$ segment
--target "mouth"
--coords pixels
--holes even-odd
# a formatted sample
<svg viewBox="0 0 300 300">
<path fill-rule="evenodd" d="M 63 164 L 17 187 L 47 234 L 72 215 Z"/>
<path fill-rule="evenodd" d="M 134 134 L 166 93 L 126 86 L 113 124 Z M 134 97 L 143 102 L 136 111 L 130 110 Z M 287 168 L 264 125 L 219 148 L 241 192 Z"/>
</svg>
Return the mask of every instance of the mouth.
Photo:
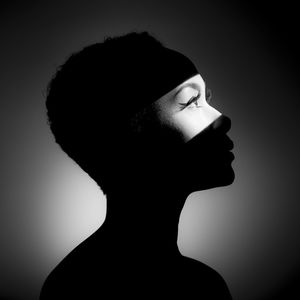
<svg viewBox="0 0 300 300">
<path fill-rule="evenodd" d="M 234 152 L 228 151 L 228 154 L 231 160 L 233 161 L 235 159 L 235 155 L 232 153 Z"/>
<path fill-rule="evenodd" d="M 234 148 L 234 144 L 232 140 L 227 136 L 226 135 L 226 140 L 224 140 L 224 142 L 221 148 L 223 149 L 225 157 L 232 161 L 235 159 L 235 156 L 232 151 Z"/>
<path fill-rule="evenodd" d="M 228 138 L 227 145 L 227 150 L 229 151 L 233 150 L 234 146 L 234 144 L 232 140 Z"/>
</svg>

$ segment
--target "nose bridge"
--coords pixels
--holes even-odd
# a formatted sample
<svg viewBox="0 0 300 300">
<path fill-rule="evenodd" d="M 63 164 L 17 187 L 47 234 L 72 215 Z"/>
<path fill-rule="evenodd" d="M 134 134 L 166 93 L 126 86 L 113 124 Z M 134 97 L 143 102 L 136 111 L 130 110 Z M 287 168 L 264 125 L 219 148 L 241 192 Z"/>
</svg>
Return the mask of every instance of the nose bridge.
<svg viewBox="0 0 300 300">
<path fill-rule="evenodd" d="M 211 106 L 209 106 L 210 112 L 211 122 L 214 122 L 216 120 L 222 115 L 221 112 L 218 111 L 218 110 Z"/>
</svg>

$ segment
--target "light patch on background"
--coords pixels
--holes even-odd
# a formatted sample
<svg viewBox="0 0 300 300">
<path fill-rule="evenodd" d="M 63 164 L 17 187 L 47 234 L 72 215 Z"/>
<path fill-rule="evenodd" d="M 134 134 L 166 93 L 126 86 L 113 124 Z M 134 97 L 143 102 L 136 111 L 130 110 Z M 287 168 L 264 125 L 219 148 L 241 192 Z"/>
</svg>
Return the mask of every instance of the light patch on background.
<svg viewBox="0 0 300 300">
<path fill-rule="evenodd" d="M 49 250 L 54 253 L 63 258 L 62 254 L 65 255 L 100 227 L 104 220 L 106 212 L 106 200 L 102 192 L 95 182 L 72 161 L 68 158 L 60 155 L 51 166 L 48 176 L 44 182 L 45 188 L 41 193 L 44 193 L 47 200 L 42 208 L 41 214 L 44 239 Z"/>
</svg>

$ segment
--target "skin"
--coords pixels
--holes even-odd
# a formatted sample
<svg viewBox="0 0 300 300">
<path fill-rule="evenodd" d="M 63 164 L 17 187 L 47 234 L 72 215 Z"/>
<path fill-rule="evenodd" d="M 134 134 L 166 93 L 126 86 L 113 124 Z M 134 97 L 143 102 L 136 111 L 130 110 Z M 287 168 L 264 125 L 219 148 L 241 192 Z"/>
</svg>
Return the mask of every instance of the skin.
<svg viewBox="0 0 300 300">
<path fill-rule="evenodd" d="M 208 103 L 206 87 L 205 82 L 199 73 L 184 82 L 159 99 L 153 104 L 153 108 L 158 115 L 160 122 L 165 126 L 173 128 L 182 138 L 184 142 L 187 142 L 218 118 L 222 114 L 214 108 Z M 195 102 L 191 103 L 188 107 L 184 107 L 183 104 L 187 104 L 190 99 L 199 95 L 200 93 L 199 99 Z"/>
</svg>

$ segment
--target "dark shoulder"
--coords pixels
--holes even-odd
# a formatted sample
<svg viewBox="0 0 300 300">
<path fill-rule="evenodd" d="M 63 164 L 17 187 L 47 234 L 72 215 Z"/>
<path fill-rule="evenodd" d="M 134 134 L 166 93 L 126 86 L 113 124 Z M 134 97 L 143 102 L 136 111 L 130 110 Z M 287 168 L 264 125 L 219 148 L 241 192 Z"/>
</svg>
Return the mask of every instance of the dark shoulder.
<svg viewBox="0 0 300 300">
<path fill-rule="evenodd" d="M 182 268 L 186 275 L 190 284 L 189 285 L 194 287 L 195 291 L 193 292 L 199 292 L 199 294 L 205 295 L 206 299 L 221 299 L 226 300 L 232 299 L 229 289 L 224 279 L 217 271 L 205 264 L 197 260 L 188 257 L 182 256 L 182 260 L 181 264 L 184 266 Z"/>
<path fill-rule="evenodd" d="M 80 271 L 78 266 L 72 258 L 71 259 L 72 255 L 64 258 L 50 273 L 47 277 L 42 287 L 40 295 L 40 300 L 57 299 L 61 299 L 66 296 L 65 293 L 66 289 L 72 286 L 76 286 L 78 283 L 76 279 L 77 275 Z"/>
<path fill-rule="evenodd" d="M 215 270 L 209 266 L 195 259 L 185 256 L 182 255 L 181 258 L 181 265 L 193 272 L 195 272 L 208 278 L 213 278 L 217 279 L 222 278 L 220 274 Z"/>
<path fill-rule="evenodd" d="M 139 290 L 150 290 L 154 297 L 159 296 L 169 297 L 168 295 L 175 292 L 181 298 L 189 299 L 194 298 L 196 294 L 198 299 L 214 299 L 231 300 L 230 292 L 222 276 L 212 268 L 201 262 L 181 255 L 171 258 L 162 257 L 158 259 L 146 257 L 142 260 L 125 257 L 123 252 L 118 255 L 119 259 L 116 259 L 115 254 L 107 250 L 103 246 L 93 242 L 93 238 L 85 241 L 74 249 L 49 275 L 42 288 L 40 300 L 57 299 L 76 299 L 81 297 L 86 300 L 88 294 L 95 295 L 105 295 L 108 291 L 117 295 L 120 291 L 133 299 L 140 299 L 137 294 Z"/>
<path fill-rule="evenodd" d="M 79 290 L 83 292 L 87 289 L 84 287 L 90 285 L 94 279 L 95 270 L 99 269 L 98 266 L 97 258 L 90 249 L 89 245 L 89 241 L 84 241 L 69 253 L 50 273 L 47 277 L 42 287 L 40 295 L 40 300 L 57 299 L 73 299 L 72 291 L 76 291 L 78 293 Z"/>
</svg>

